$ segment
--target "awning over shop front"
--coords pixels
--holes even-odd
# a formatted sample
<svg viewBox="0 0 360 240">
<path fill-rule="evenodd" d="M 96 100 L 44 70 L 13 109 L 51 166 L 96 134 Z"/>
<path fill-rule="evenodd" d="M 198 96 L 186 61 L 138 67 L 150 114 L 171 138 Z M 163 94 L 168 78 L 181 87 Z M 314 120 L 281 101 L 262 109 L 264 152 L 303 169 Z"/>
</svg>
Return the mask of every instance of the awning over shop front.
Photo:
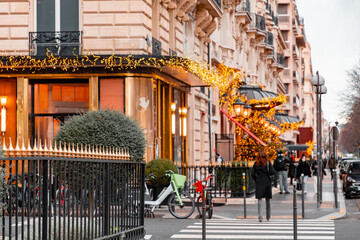
<svg viewBox="0 0 360 240">
<path fill-rule="evenodd" d="M 196 75 L 180 67 L 172 66 L 164 66 L 160 67 L 160 69 L 163 73 L 167 74 L 180 81 L 189 86 L 194 87 L 207 87 L 208 85 L 204 82 Z"/>
<path fill-rule="evenodd" d="M 275 121 L 279 123 L 279 124 L 288 123 L 300 123 L 301 121 L 298 117 L 290 116 L 284 113 L 276 113 L 274 116 Z"/>
<path fill-rule="evenodd" d="M 265 98 L 274 98 L 278 96 L 277 94 L 269 91 L 263 91 L 261 87 L 248 85 L 243 85 L 239 88 L 238 92 L 241 95 L 245 94 L 247 96 L 247 100 L 251 100 L 253 99 L 257 100 L 261 100 Z"/>
<path fill-rule="evenodd" d="M 286 148 L 287 150 L 292 151 L 306 151 L 309 146 L 307 145 L 287 145 Z"/>
</svg>

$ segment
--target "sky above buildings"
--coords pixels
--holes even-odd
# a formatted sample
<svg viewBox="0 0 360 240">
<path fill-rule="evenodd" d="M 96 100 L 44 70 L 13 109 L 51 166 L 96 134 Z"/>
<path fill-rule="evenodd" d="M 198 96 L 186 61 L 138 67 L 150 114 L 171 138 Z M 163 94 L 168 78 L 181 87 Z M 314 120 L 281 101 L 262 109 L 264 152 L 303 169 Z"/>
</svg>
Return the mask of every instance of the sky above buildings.
<svg viewBox="0 0 360 240">
<path fill-rule="evenodd" d="M 339 91 L 345 91 L 347 75 L 346 71 L 352 68 L 360 58 L 360 0 L 296 0 L 300 17 L 304 17 L 306 36 L 311 45 L 313 72 L 315 74 L 317 70 L 325 79 L 325 84 L 329 92 L 322 97 L 322 107 L 326 118 L 333 126 L 335 121 L 344 122 L 341 116 L 341 104 Z"/>
</svg>

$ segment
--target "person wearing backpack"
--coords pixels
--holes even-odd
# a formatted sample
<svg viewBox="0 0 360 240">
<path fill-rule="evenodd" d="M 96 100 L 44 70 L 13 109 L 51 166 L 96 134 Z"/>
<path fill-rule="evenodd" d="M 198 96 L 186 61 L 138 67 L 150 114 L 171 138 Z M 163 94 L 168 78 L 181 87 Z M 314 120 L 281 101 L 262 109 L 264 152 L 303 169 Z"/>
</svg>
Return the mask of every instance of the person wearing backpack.
<svg viewBox="0 0 360 240">
<path fill-rule="evenodd" d="M 280 189 L 280 194 L 284 194 L 283 193 L 287 194 L 291 193 L 288 191 L 287 172 L 287 168 L 286 163 L 290 163 L 289 159 L 288 159 L 284 157 L 282 152 L 278 150 L 277 157 L 274 162 L 274 168 L 278 173 Z"/>
<path fill-rule="evenodd" d="M 259 222 L 263 222 L 263 216 L 261 208 L 262 197 L 266 199 L 266 217 L 268 221 L 270 220 L 271 210 L 270 204 L 270 200 L 272 197 L 272 188 L 271 177 L 276 173 L 271 163 L 267 158 L 267 153 L 263 150 L 259 150 L 257 158 L 252 168 L 251 175 L 255 182 L 255 192 L 256 192 L 255 196 L 258 200 L 258 212 Z"/>
</svg>

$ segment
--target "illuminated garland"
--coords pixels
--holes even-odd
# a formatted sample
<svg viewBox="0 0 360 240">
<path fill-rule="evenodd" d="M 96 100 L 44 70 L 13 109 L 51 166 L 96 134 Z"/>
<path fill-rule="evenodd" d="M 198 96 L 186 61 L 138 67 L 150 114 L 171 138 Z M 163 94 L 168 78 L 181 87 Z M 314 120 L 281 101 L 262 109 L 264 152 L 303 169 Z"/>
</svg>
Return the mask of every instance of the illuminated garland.
<svg viewBox="0 0 360 240">
<path fill-rule="evenodd" d="M 279 96 L 272 98 L 264 98 L 260 100 L 253 99 L 249 100 L 248 99 L 248 104 L 255 107 L 263 108 L 268 107 L 268 108 L 272 108 L 279 105 L 283 104 L 287 102 L 287 97 L 283 95 L 279 95 Z"/>
<path fill-rule="evenodd" d="M 241 84 L 241 80 L 243 77 L 243 73 L 239 70 L 227 67 L 224 65 L 219 65 L 211 69 L 208 64 L 199 60 L 193 60 L 190 58 L 170 57 L 166 58 L 151 57 L 147 58 L 143 57 L 137 58 L 131 55 L 127 56 L 118 56 L 113 54 L 109 56 L 100 56 L 93 54 L 88 54 L 79 56 L 74 54 L 72 58 L 67 58 L 59 56 L 55 56 L 48 50 L 45 58 L 40 59 L 29 56 L 7 56 L 3 55 L 0 59 L 0 73 L 5 70 L 20 71 L 30 70 L 32 73 L 49 68 L 75 72 L 82 68 L 94 67 L 99 66 L 112 71 L 115 69 L 122 70 L 134 69 L 145 66 L 159 68 L 164 66 L 179 67 L 198 76 L 206 85 L 219 88 L 220 94 L 224 94 L 227 90 L 229 86 L 237 86 L 237 84 Z"/>
<path fill-rule="evenodd" d="M 285 122 L 281 124 L 280 125 L 282 129 L 282 131 L 286 132 L 292 130 L 298 130 L 298 128 L 305 122 L 303 121 L 299 122 L 293 123 L 285 123 Z"/>
<path fill-rule="evenodd" d="M 307 142 L 306 141 L 306 145 L 308 145 L 307 152 L 308 155 L 311 155 L 313 153 L 314 147 L 314 142 L 315 141 L 311 140 Z"/>
</svg>

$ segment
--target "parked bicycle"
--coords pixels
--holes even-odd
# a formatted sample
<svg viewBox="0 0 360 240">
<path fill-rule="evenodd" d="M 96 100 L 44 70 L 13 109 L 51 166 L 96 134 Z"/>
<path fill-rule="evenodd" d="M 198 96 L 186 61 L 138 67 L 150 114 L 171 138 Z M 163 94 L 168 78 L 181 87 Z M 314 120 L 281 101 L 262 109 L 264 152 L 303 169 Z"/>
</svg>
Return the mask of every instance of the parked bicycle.
<svg viewBox="0 0 360 240">
<path fill-rule="evenodd" d="M 170 182 L 169 186 L 163 189 L 160 193 L 156 200 L 148 201 L 145 200 L 145 208 L 146 212 L 149 211 L 153 214 L 154 210 L 159 207 L 161 203 L 164 199 L 170 195 L 168 202 L 168 208 L 170 213 L 176 218 L 183 219 L 187 218 L 193 214 L 195 207 L 195 203 L 193 199 L 190 195 L 186 185 L 186 176 L 178 174 L 175 174 L 172 170 L 167 170 L 165 176 L 170 178 Z M 145 189 L 148 189 L 146 183 L 145 184 Z"/>
<path fill-rule="evenodd" d="M 197 204 L 197 208 L 201 219 L 202 213 L 203 201 L 205 201 L 205 210 L 209 219 L 211 219 L 213 214 L 213 202 L 211 192 L 211 182 L 214 178 L 214 174 L 209 174 L 206 179 L 196 181 L 194 185 L 193 186 L 195 190 L 195 192 L 199 192 L 201 193 L 196 202 Z M 204 187 L 206 192 L 203 193 L 203 191 Z M 205 193 L 205 196 L 204 198 L 204 194 Z"/>
</svg>

